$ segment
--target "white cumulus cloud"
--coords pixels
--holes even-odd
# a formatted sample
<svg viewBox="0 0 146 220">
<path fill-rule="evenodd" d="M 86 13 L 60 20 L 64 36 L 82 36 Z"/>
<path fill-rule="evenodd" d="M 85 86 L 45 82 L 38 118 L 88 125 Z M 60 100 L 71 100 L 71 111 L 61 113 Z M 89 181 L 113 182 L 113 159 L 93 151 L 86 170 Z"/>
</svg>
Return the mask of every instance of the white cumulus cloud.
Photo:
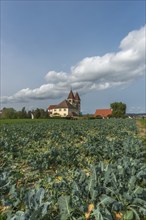
<svg viewBox="0 0 146 220">
<path fill-rule="evenodd" d="M 39 88 L 33 89 L 28 88 L 18 91 L 15 95 L 2 97 L 2 102 L 22 101 L 26 101 L 30 99 L 49 99 L 58 98 L 64 95 L 68 89 L 72 87 L 73 89 L 77 90 L 82 93 L 86 93 L 93 90 L 101 90 L 113 87 L 127 84 L 131 82 L 144 74 L 146 68 L 145 63 L 145 59 L 146 41 L 145 37 L 146 29 L 146 25 L 139 30 L 135 30 L 129 33 L 120 43 L 118 52 L 108 53 L 102 56 L 87 57 L 80 61 L 75 65 L 70 68 L 70 72 L 68 73 L 62 72 L 64 71 L 57 72 L 53 70 L 48 72 L 45 77 L 46 84 L 42 85 Z"/>
<path fill-rule="evenodd" d="M 63 72 L 59 72 L 51 71 L 46 74 L 45 78 L 47 81 L 52 83 L 65 82 L 67 79 L 68 78 L 67 73 Z"/>
</svg>

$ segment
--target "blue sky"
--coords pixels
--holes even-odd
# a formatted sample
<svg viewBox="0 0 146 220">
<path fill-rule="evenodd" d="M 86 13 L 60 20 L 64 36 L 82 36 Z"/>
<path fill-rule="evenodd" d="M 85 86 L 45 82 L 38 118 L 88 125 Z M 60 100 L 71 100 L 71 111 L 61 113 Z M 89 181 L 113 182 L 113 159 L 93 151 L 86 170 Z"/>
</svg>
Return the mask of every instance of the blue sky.
<svg viewBox="0 0 146 220">
<path fill-rule="evenodd" d="M 145 35 L 146 31 L 145 6 L 145 1 L 43 1 L 16 1 L 1 1 L 1 108 L 6 107 L 13 107 L 20 110 L 24 105 L 28 109 L 32 110 L 38 107 L 46 109 L 51 104 L 56 104 L 66 98 L 70 88 L 80 93 L 82 103 L 81 107 L 83 113 L 94 113 L 96 108 L 109 108 L 111 102 L 121 101 L 127 104 L 127 112 L 146 112 L 145 101 Z"/>
</svg>

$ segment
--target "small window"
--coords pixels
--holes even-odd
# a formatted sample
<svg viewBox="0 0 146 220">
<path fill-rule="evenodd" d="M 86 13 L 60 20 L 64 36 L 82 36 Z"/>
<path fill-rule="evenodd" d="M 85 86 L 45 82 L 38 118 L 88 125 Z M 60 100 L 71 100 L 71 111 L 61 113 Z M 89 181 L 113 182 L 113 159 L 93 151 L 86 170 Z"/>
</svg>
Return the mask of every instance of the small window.
<svg viewBox="0 0 146 220">
<path fill-rule="evenodd" d="M 66 111 L 66 109 L 63 110 Z"/>
<path fill-rule="evenodd" d="M 66 116 L 66 114 L 63 115 Z"/>
<path fill-rule="evenodd" d="M 56 111 L 56 109 L 53 110 Z"/>
<path fill-rule="evenodd" d="M 61 109 L 58 110 L 61 111 Z"/>
</svg>

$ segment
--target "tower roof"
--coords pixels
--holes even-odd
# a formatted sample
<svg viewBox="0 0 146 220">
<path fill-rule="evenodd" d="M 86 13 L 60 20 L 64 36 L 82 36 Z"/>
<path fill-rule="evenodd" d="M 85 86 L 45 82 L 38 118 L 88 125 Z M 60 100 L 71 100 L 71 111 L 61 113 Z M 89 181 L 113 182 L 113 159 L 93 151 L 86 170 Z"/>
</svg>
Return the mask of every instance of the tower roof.
<svg viewBox="0 0 146 220">
<path fill-rule="evenodd" d="M 75 99 L 74 95 L 72 91 L 71 89 L 67 99 Z"/>
<path fill-rule="evenodd" d="M 75 100 L 80 100 L 80 98 L 78 92 L 76 92 L 75 96 Z"/>
</svg>

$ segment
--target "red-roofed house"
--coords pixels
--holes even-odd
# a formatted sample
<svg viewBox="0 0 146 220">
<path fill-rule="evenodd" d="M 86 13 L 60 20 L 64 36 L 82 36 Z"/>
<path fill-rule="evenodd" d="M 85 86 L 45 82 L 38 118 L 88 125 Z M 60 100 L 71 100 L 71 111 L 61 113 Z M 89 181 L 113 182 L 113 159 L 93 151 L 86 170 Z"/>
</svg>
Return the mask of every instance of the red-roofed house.
<svg viewBox="0 0 146 220">
<path fill-rule="evenodd" d="M 108 118 L 108 115 L 109 117 L 112 113 L 112 109 L 96 109 L 94 116 L 97 117 L 97 116 L 101 116 L 103 118 Z"/>
</svg>

